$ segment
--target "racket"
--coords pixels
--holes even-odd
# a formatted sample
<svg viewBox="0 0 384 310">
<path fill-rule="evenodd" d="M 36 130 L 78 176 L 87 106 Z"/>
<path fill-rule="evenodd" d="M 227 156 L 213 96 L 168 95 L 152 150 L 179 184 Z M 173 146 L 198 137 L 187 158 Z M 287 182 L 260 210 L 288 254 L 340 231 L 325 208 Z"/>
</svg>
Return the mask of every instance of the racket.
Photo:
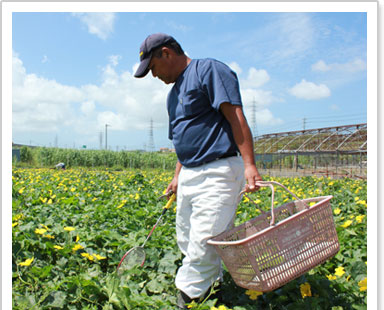
<svg viewBox="0 0 384 310">
<path fill-rule="evenodd" d="M 141 246 L 137 246 L 132 248 L 126 252 L 120 261 L 117 268 L 117 272 L 120 276 L 124 271 L 129 270 L 137 266 L 143 267 L 146 257 L 144 247 L 146 243 L 150 237 L 163 216 L 172 204 L 176 197 L 174 193 L 171 191 L 159 198 L 166 197 L 170 197 L 160 216 L 151 230 L 143 244 Z"/>
</svg>

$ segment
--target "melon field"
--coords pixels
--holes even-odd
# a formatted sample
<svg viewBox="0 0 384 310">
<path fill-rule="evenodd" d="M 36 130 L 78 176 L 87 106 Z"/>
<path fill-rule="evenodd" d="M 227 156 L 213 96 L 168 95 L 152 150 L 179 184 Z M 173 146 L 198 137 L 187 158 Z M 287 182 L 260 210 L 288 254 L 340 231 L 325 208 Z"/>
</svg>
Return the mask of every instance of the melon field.
<svg viewBox="0 0 384 310">
<path fill-rule="evenodd" d="M 116 274 L 116 268 L 121 258 L 128 249 L 142 244 L 162 211 L 165 201 L 159 199 L 173 176 L 173 171 L 155 170 L 114 170 L 76 168 L 65 170 L 22 168 L 12 168 L 12 309 L 175 309 L 177 291 L 174 285 L 175 274 L 183 258 L 176 245 L 175 222 L 175 202 L 170 208 L 146 244 L 146 262 L 142 268 L 138 267 L 124 273 L 121 277 Z M 367 309 L 367 182 L 363 180 L 305 177 L 301 178 L 272 178 L 287 187 L 300 198 L 332 195 L 331 204 L 341 249 L 337 255 L 304 275 L 276 290 L 266 293 L 243 289 L 235 285 L 228 272 L 224 271 L 224 281 L 221 288 L 223 300 L 220 304 L 214 299 L 190 305 L 190 309 L 234 310 L 269 309 L 333 309 Z M 266 211 L 270 208 L 270 189 L 263 188 L 249 196 L 259 205 L 260 210 L 245 197 L 238 207 L 235 226 L 259 215 L 262 209 Z M 279 206 L 294 198 L 277 187 L 274 205 Z M 264 180 L 273 180 L 266 176 Z"/>
</svg>

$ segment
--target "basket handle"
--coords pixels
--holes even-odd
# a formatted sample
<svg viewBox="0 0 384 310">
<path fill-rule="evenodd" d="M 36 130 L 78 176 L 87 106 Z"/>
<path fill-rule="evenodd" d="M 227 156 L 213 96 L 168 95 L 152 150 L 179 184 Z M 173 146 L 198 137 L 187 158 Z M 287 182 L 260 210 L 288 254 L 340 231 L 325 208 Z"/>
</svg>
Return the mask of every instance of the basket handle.
<svg viewBox="0 0 384 310">
<path fill-rule="evenodd" d="M 270 187 L 272 191 L 271 208 L 271 217 L 270 226 L 274 225 L 275 224 L 274 205 L 274 190 L 275 190 L 273 185 L 276 185 L 281 187 L 291 194 L 296 199 L 304 204 L 306 209 L 310 209 L 310 206 L 299 198 L 287 188 L 283 185 L 277 182 L 273 181 L 257 181 L 254 185 L 261 187 Z M 240 192 L 239 196 L 243 195 L 243 194 L 251 201 L 255 204 L 257 204 L 255 202 L 246 195 L 244 194 L 248 191 L 244 190 Z"/>
</svg>

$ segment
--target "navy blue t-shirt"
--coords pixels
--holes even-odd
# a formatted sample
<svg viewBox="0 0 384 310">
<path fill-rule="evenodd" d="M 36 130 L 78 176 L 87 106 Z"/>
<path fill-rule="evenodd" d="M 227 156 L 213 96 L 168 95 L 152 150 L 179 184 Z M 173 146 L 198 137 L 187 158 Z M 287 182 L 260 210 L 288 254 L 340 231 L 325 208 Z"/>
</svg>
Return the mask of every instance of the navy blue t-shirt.
<svg viewBox="0 0 384 310">
<path fill-rule="evenodd" d="M 169 136 L 175 147 L 178 159 L 183 166 L 194 167 L 209 162 L 218 158 L 238 151 L 230 125 L 220 110 L 220 105 L 225 102 L 235 105 L 242 106 L 237 76 L 228 66 L 214 59 L 193 59 L 183 72 L 181 73 L 168 95 L 167 104 L 169 119 Z"/>
</svg>

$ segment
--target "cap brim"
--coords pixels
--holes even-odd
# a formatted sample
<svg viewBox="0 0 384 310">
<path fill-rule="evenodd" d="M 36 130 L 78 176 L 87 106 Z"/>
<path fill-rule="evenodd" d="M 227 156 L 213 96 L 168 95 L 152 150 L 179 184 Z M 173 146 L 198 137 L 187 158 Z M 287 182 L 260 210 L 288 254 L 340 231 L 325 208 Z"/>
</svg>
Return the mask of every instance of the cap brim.
<svg viewBox="0 0 384 310">
<path fill-rule="evenodd" d="M 149 57 L 144 59 L 141 61 L 139 66 L 134 75 L 134 77 L 139 78 L 146 76 L 149 71 L 148 67 L 151 59 L 151 54 Z"/>
</svg>

